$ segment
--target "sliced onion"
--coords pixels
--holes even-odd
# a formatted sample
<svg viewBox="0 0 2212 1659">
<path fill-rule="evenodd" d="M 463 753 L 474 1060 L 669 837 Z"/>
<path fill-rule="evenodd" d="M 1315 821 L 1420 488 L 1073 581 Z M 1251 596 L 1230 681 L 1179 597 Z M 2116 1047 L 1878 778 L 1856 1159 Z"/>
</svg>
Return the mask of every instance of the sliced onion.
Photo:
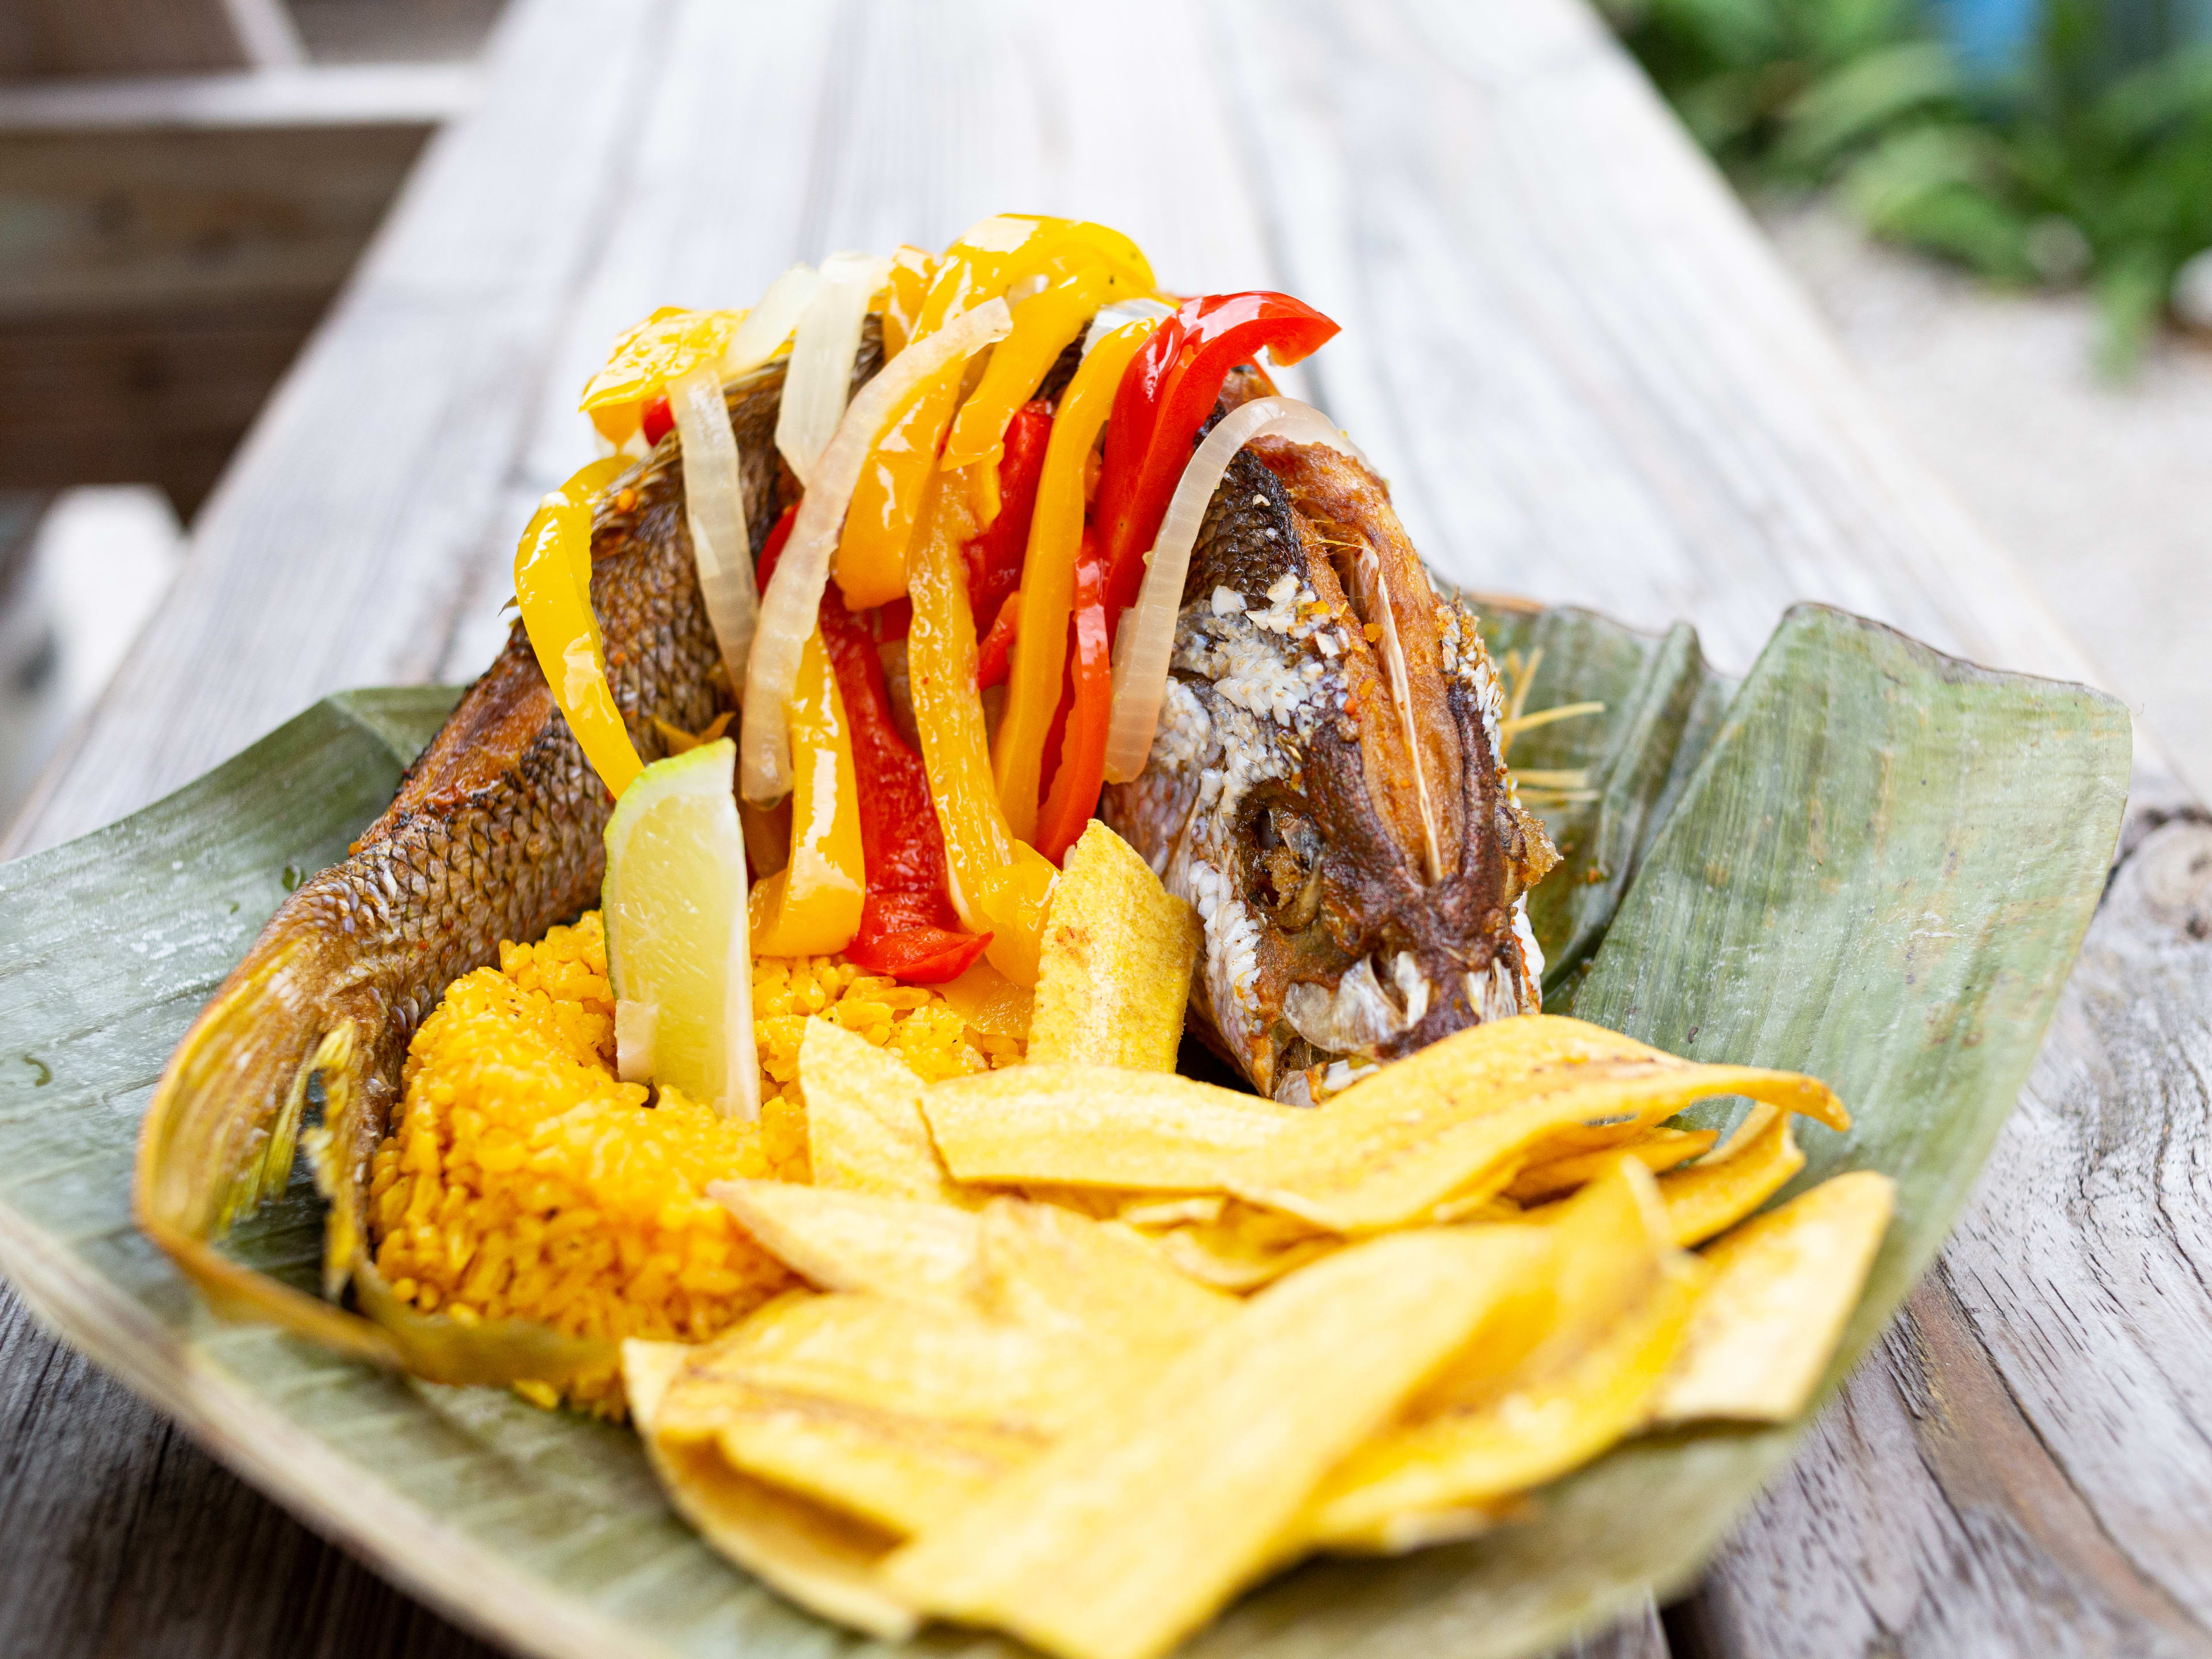
<svg viewBox="0 0 2212 1659">
<path fill-rule="evenodd" d="M 1220 421 L 1194 452 L 1172 496 L 1147 562 L 1148 568 L 1139 597 L 1119 626 L 1113 656 L 1113 699 L 1103 775 L 1109 782 L 1127 782 L 1140 775 L 1150 752 L 1172 657 L 1175 631 L 1191 553 L 1211 500 L 1235 456 L 1247 444 L 1262 435 L 1281 435 L 1300 443 L 1321 444 L 1364 461 L 1357 447 L 1317 409 L 1292 398 L 1269 396 L 1244 404 Z"/>
<path fill-rule="evenodd" d="M 813 299 L 820 280 L 811 268 L 798 264 L 780 276 L 734 332 L 719 361 L 701 365 L 669 382 L 666 389 L 684 453 L 687 515 L 702 599 L 732 687 L 743 684 L 757 617 L 759 600 L 743 499 L 742 463 L 722 389 L 724 380 L 750 373 L 780 349 Z"/>
<path fill-rule="evenodd" d="M 668 395 L 682 445 L 686 509 L 702 596 L 732 684 L 741 684 L 757 617 L 758 599 L 743 504 L 740 459 L 724 396 L 719 365 L 705 363 L 669 383 Z"/>
<path fill-rule="evenodd" d="M 801 263 L 787 269 L 773 282 L 757 306 L 748 312 L 726 345 L 719 368 L 725 381 L 748 373 L 768 361 L 791 335 L 815 296 L 821 279 L 812 269 Z"/>
<path fill-rule="evenodd" d="M 775 445 L 803 485 L 810 481 L 813 465 L 834 433 L 846 406 L 869 301 L 888 279 L 889 261 L 861 253 L 841 252 L 830 256 L 820 267 L 820 287 L 798 323 L 775 429 Z"/>
<path fill-rule="evenodd" d="M 1121 301 L 1102 307 L 1093 319 L 1083 340 L 1081 355 L 1087 356 L 1091 349 L 1109 333 L 1130 322 L 1145 319 L 1162 319 L 1173 314 L 1174 307 L 1157 300 L 1139 297 Z"/>
<path fill-rule="evenodd" d="M 946 366 L 1005 337 L 1012 331 L 1011 312 L 1002 299 L 992 299 L 906 347 L 855 395 L 817 463 L 791 534 L 764 597 L 746 676 L 739 745 L 743 798 L 757 805 L 771 804 L 789 792 L 791 769 L 786 707 L 795 686 L 802 648 L 813 628 L 835 550 L 866 457 L 898 404 L 913 388 Z"/>
</svg>

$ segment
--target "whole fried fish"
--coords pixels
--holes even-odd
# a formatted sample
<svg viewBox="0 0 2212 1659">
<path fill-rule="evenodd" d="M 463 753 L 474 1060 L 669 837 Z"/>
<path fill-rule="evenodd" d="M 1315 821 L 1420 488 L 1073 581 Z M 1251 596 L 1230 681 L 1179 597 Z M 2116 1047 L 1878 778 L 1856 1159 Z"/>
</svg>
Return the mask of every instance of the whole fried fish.
<svg viewBox="0 0 2212 1659">
<path fill-rule="evenodd" d="M 1337 1060 L 1399 1053 L 1474 1020 L 1534 1007 L 1540 966 L 1518 900 L 1553 856 L 1497 759 L 1498 690 L 1468 616 L 1437 600 L 1372 475 L 1323 454 L 1276 447 L 1240 455 L 1212 504 L 1196 554 L 1160 736 L 1145 778 L 1109 793 L 1105 813 L 1207 916 L 1207 963 L 1193 999 L 1210 1036 L 1260 1088 L 1296 1097 Z M 599 1348 L 530 1324 L 460 1326 L 393 1297 L 369 1259 L 366 1209 L 371 1160 L 397 1106 L 407 1042 L 455 977 L 494 961 L 501 939 L 533 939 L 597 899 L 611 800 L 568 732 L 520 624 L 496 663 L 468 692 L 349 858 L 293 892 L 191 1027 L 164 1074 L 142 1129 L 135 1200 L 138 1220 L 222 1309 L 268 1320 L 441 1382 L 562 1378 L 608 1360 Z M 641 759 L 666 752 L 653 718 L 696 732 L 734 702 L 696 585 L 676 435 L 603 494 L 594 516 L 592 592 L 613 691 Z M 302 1141 L 329 1206 L 321 1299 L 239 1267 L 213 1243 L 236 1218 L 284 1188 Z M 784 369 L 779 361 L 728 389 L 754 553 L 794 488 L 773 445 Z M 854 386 L 881 366 L 879 319 L 869 318 Z M 1224 406 L 1268 388 L 1249 370 L 1233 380 Z M 1362 630 L 1380 618 L 1404 649 L 1379 648 Z M 349 1285 L 367 1320 L 335 1305 Z"/>
<path fill-rule="evenodd" d="M 161 1080 L 142 1128 L 135 1195 L 137 1218 L 222 1308 L 269 1319 L 441 1382 L 563 1377 L 606 1356 L 536 1325 L 464 1328 L 408 1307 L 383 1286 L 368 1256 L 366 1207 L 372 1158 L 399 1102 L 401 1067 L 411 1035 L 454 978 L 496 960 L 500 941 L 532 939 L 598 901 L 611 799 L 569 732 L 519 622 L 497 661 L 469 690 L 349 856 L 292 892 L 188 1032 Z M 734 700 L 698 587 L 684 506 L 679 442 L 674 435 L 601 495 L 592 526 L 592 605 L 603 628 L 610 684 L 641 759 L 665 754 L 653 717 L 697 732 Z M 213 1249 L 212 1240 L 258 1201 L 284 1190 L 311 1095 L 321 1096 L 323 1124 L 305 1136 L 318 1184 L 329 1203 L 322 1288 L 333 1303 L 349 1282 L 375 1324 L 240 1267 Z M 729 387 L 726 398 L 744 467 L 744 500 L 756 556 L 774 520 L 781 473 L 774 438 L 785 369 L 780 361 Z M 871 319 L 855 384 L 881 365 L 880 335 Z"/>
<path fill-rule="evenodd" d="M 1468 610 L 1437 593 L 1389 502 L 1387 489 L 1365 465 L 1329 449 L 1263 438 L 1234 459 L 1210 504 L 1192 556 L 1158 726 L 1145 773 L 1107 791 L 1101 813 L 1204 918 L 1206 945 L 1191 997 L 1201 1036 L 1261 1091 L 1286 1101 L 1311 1101 L 1350 1080 L 1364 1064 L 1402 1054 L 1472 1024 L 1540 1009 L 1542 958 L 1526 920 L 1525 893 L 1559 859 L 1540 823 L 1521 805 L 1499 750 L 1500 687 Z"/>
</svg>

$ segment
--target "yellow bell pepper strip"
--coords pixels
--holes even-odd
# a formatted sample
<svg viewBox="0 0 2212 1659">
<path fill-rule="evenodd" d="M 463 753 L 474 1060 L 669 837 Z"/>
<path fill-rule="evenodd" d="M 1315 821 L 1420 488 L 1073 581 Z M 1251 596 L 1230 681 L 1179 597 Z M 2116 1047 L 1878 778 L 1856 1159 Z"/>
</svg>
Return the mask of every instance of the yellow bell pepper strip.
<svg viewBox="0 0 2212 1659">
<path fill-rule="evenodd" d="M 1091 264 L 1062 276 L 1012 308 L 1012 333 L 995 347 L 980 382 L 958 411 L 945 445 L 941 464 L 948 470 L 977 465 L 995 469 L 1003 449 L 1006 429 L 1014 413 L 1032 397 L 1066 347 L 1076 339 L 1106 301 L 1113 278 L 1103 265 Z"/>
<path fill-rule="evenodd" d="M 835 572 L 848 605 L 858 611 L 888 603 L 906 592 L 907 564 L 923 486 L 933 472 L 963 386 L 964 369 L 933 377 L 896 411 L 865 464 L 841 537 Z M 1086 267 L 1104 270 L 1103 297 L 1152 291 L 1153 275 L 1139 248 L 1122 234 L 1094 223 L 1032 216 L 996 216 L 971 228 L 939 261 L 904 345 L 927 337 L 955 317 L 1004 294 L 1012 283 Z M 995 468 L 985 465 L 974 474 L 986 513 L 995 510 Z M 1033 381 L 988 429 L 986 449 L 999 441 L 1006 419 L 1034 387 Z"/>
<path fill-rule="evenodd" d="M 703 363 L 718 361 L 747 313 L 744 311 L 696 311 L 665 306 L 617 338 L 605 365 L 586 383 L 580 404 L 601 435 L 619 447 L 639 431 L 644 410 L 671 380 Z"/>
<path fill-rule="evenodd" d="M 630 465 L 615 457 L 591 463 L 544 497 L 520 540 L 514 568 L 516 594 L 525 629 L 553 696 L 591 764 L 613 795 L 619 798 L 642 768 L 607 678 L 599 626 L 590 601 L 591 495 Z"/>
<path fill-rule="evenodd" d="M 891 257 L 887 290 L 882 310 L 883 350 L 886 360 L 897 355 L 909 339 L 938 263 L 937 257 L 910 245 L 902 245 Z"/>
<path fill-rule="evenodd" d="M 750 904 L 753 949 L 757 955 L 778 957 L 827 956 L 844 951 L 859 928 L 866 889 L 860 811 L 851 734 L 835 675 L 819 634 L 806 641 L 789 716 L 794 769 L 789 857 L 784 867 L 753 887 Z"/>
<path fill-rule="evenodd" d="M 1106 268 L 1116 293 L 1150 294 L 1156 287 L 1151 269 L 1138 245 L 1121 233 L 1097 223 L 1039 216 L 1000 215 L 977 222 L 949 247 L 933 277 L 910 337 L 922 337 L 960 313 L 1006 293 L 1011 285 L 1026 278 L 1097 264 Z"/>
<path fill-rule="evenodd" d="M 985 953 L 987 963 L 1018 987 L 1033 991 L 1038 980 L 1042 942 L 1051 897 L 1060 872 L 1055 865 L 1026 843 L 1015 842 L 1013 862 L 988 873 L 977 908 L 993 931 Z"/>
<path fill-rule="evenodd" d="M 907 637 L 909 688 L 929 787 L 944 842 L 950 896 L 965 927 L 993 935 L 985 954 L 994 968 L 1018 984 L 1034 985 L 1052 867 L 1011 834 L 994 785 L 983 711 L 976 684 L 977 650 L 975 626 L 965 596 L 962 549 L 975 530 L 963 493 L 953 475 L 939 473 L 925 491 L 911 575 L 912 616 Z"/>
<path fill-rule="evenodd" d="M 1142 318 L 1100 338 L 1085 356 L 1061 399 L 1050 434 L 1023 566 L 1006 698 L 994 747 L 994 769 L 1000 799 L 1012 835 L 1027 842 L 1036 837 L 1045 743 L 1061 697 L 1077 561 L 1084 532 L 1086 483 L 1091 456 L 1112 408 L 1124 370 L 1158 325 L 1157 319 Z"/>
</svg>

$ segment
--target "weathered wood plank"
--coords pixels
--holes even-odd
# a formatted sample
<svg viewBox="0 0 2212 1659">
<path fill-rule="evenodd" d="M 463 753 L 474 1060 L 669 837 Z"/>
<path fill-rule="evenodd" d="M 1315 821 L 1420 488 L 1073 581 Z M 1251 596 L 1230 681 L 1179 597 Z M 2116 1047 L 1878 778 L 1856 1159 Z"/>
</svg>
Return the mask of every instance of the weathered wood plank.
<svg viewBox="0 0 2212 1659">
<path fill-rule="evenodd" d="M 2094 682 L 2094 671 L 1996 551 L 1889 436 L 1740 208 L 1586 11 L 1555 0 L 1480 9 L 1401 0 L 1368 7 L 1230 5 L 1216 29 L 1287 284 L 1346 323 L 1346 335 L 1314 365 L 1322 397 L 1390 471 L 1425 551 L 1464 580 L 1655 620 L 1690 617 L 1723 663 L 1746 664 L 1785 604 L 1808 596 L 1849 605 L 1978 660 Z M 2190 933 L 2212 862 L 2185 876 L 2175 839 L 2202 830 L 2155 826 L 2183 796 L 2141 738 L 2132 846 L 2027 1097 L 1943 1264 L 1720 1563 L 1703 1598 L 1669 1618 L 1705 1651 L 1723 1655 L 2206 1650 L 2212 1402 L 2201 1385 L 2212 1350 L 2205 1212 L 2206 957 Z"/>
<path fill-rule="evenodd" d="M 1712 656 L 1734 670 L 1747 666 L 1788 601 L 1823 599 L 1992 665 L 2084 680 L 2094 673 L 2004 558 L 1897 445 L 1741 205 L 1588 9 L 1568 0 L 1487 7 L 1411 0 L 1357 7 L 1231 3 L 1215 29 L 1284 281 L 1345 326 L 1312 368 L 1320 395 L 1389 475 L 1418 545 L 1446 572 L 1482 586 L 1595 606 L 1621 617 L 1695 620 Z"/>
<path fill-rule="evenodd" d="M 500 489 L 545 370 L 545 347 L 599 244 L 609 205 L 630 183 L 619 173 L 668 46 L 670 5 L 638 5 L 616 17 L 586 0 L 522 6 L 503 27 L 493 82 L 478 115 L 441 133 L 324 328 L 266 410 L 198 524 L 185 572 L 110 692 L 76 760 L 12 834 L 9 852 L 64 839 L 167 791 L 319 694 L 349 684 L 425 679 L 436 670 L 465 573 L 507 503 Z"/>
<path fill-rule="evenodd" d="M 435 149 L 335 318 L 264 417 L 225 494 L 201 520 L 188 570 L 46 794 L 16 828 L 16 846 L 48 844 L 160 794 L 325 690 L 369 679 L 428 677 L 447 634 L 459 568 L 507 503 L 499 491 L 543 373 L 547 347 L 599 243 L 600 222 L 665 55 L 664 7 L 629 7 L 618 19 L 592 0 L 544 0 L 519 9 L 495 51 L 502 92 Z M 0 1299 L 0 1651 L 56 1655 L 325 1656 L 345 1659 L 399 1652 L 484 1659 L 491 1653 L 322 1542 L 214 1463 L 149 1409 L 35 1328 L 11 1293 Z"/>
<path fill-rule="evenodd" d="M 2212 1654 L 2212 1389 L 2203 1360 L 2212 1341 L 2212 826 L 2188 817 L 2154 828 L 2118 871 L 2032 1082 L 1946 1255 L 1880 1351 L 1822 1424 L 1819 1443 L 1739 1532 L 1711 1576 L 1702 1611 L 1722 1652 L 1778 1656 L 1987 1652 Z"/>
</svg>

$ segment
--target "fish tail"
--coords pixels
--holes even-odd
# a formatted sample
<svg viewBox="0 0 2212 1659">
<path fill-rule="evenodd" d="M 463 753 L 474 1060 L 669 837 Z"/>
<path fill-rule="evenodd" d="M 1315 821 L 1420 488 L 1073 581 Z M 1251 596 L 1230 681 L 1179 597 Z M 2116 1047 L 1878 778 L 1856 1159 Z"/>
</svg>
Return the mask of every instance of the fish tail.
<svg viewBox="0 0 2212 1659">
<path fill-rule="evenodd" d="M 379 1074 L 371 966 L 310 922 L 269 931 L 195 1021 L 166 1069 L 141 1124 L 134 1186 L 134 1218 L 225 1319 L 273 1324 L 352 1357 L 447 1383 L 558 1381 L 613 1363 L 612 1346 L 516 1321 L 465 1325 L 414 1309 L 391 1291 L 373 1263 L 356 1183 L 343 1179 L 343 1162 L 362 1140 L 377 1097 L 388 1088 Z M 301 1146 L 329 1203 L 320 1297 L 257 1270 L 218 1247 L 235 1224 L 288 1188 Z M 319 1093 L 324 1121 L 308 1127 L 308 1106 Z M 349 1289 L 361 1313 L 343 1305 Z"/>
</svg>

